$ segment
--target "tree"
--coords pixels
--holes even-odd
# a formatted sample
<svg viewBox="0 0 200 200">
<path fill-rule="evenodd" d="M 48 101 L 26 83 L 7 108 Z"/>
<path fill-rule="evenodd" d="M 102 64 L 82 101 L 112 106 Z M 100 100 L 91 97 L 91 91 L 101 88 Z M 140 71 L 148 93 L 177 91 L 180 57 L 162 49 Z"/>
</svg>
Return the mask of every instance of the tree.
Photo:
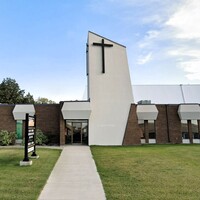
<svg viewBox="0 0 200 200">
<path fill-rule="evenodd" d="M 25 103 L 33 103 L 34 101 L 33 96 L 29 93 L 25 96 L 24 97 L 25 91 L 23 90 L 21 90 L 18 84 L 15 79 L 7 78 L 5 79 L 3 79 L 2 83 L 0 85 L 0 103 L 14 104 Z"/>
<path fill-rule="evenodd" d="M 31 95 L 28 91 L 28 93 L 24 98 L 23 103 L 26 104 L 34 104 L 35 102 L 33 96 L 34 95 Z"/>
<path fill-rule="evenodd" d="M 57 103 L 53 101 L 48 99 L 49 98 L 39 97 L 38 98 L 35 102 L 37 104 L 54 104 Z"/>
</svg>

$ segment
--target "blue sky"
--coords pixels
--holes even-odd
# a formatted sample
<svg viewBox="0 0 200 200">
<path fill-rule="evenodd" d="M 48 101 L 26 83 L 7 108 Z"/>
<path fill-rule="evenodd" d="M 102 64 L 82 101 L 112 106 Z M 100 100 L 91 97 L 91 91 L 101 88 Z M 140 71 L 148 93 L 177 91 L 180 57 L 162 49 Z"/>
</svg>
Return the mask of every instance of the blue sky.
<svg viewBox="0 0 200 200">
<path fill-rule="evenodd" d="M 85 50 L 88 31 L 91 31 L 122 44 L 127 47 L 127 51 L 132 84 L 200 84 L 200 1 L 198 0 L 128 0 L 81 0 L 77 1 L 69 0 L 0 0 L 0 82 L 7 77 L 15 79 L 19 84 L 22 89 L 33 94 L 34 98 L 45 97 L 58 102 L 62 100 L 81 99 L 87 82 L 85 70 Z"/>
</svg>

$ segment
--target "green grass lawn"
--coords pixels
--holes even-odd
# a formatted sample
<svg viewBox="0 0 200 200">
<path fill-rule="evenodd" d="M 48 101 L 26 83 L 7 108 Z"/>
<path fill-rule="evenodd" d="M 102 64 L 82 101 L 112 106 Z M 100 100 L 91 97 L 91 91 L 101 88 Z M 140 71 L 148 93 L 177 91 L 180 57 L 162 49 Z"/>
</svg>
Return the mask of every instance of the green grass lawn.
<svg viewBox="0 0 200 200">
<path fill-rule="evenodd" d="M 106 195 L 107 200 L 200 200 L 200 145 L 145 145 L 143 146 L 121 147 L 104 147 L 92 146 L 91 148 L 97 167 L 99 173 L 102 180 Z"/>
<path fill-rule="evenodd" d="M 37 199 L 47 180 L 62 150 L 48 149 L 37 149 L 37 154 L 41 157 L 38 159 L 34 159 L 32 166 L 20 167 L 19 164 L 20 160 L 23 160 L 24 153 L 23 149 L 11 148 L 13 149 L 4 148 L 0 148 L 0 200 L 35 200 Z"/>
</svg>

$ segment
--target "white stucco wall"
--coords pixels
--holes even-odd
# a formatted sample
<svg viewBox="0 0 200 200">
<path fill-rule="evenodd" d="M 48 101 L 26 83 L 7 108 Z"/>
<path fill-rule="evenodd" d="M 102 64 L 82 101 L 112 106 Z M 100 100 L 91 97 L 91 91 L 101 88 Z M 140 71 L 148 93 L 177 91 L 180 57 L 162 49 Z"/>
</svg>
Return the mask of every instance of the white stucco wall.
<svg viewBox="0 0 200 200">
<path fill-rule="evenodd" d="M 126 126 L 131 103 L 133 102 L 132 88 L 131 83 L 129 71 L 126 51 L 125 47 L 107 39 L 103 38 L 106 44 L 113 44 L 113 47 L 105 47 L 105 74 L 102 73 L 102 50 L 100 46 L 94 46 L 92 42 L 96 42 L 101 43 L 102 37 L 95 34 L 89 32 L 88 39 L 88 46 L 89 50 L 88 54 L 89 90 L 90 105 L 92 110 L 89 121 L 89 145 L 121 145 L 123 139 Z"/>
</svg>

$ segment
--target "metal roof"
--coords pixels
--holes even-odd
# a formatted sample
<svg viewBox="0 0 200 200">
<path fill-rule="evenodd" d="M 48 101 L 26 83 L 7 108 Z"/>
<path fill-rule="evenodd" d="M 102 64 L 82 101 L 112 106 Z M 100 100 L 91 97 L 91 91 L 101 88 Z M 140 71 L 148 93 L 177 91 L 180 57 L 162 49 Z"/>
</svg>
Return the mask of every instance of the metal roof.
<svg viewBox="0 0 200 200">
<path fill-rule="evenodd" d="M 150 100 L 152 104 L 173 104 L 192 103 L 200 103 L 200 85 L 184 85 L 180 84 L 182 85 L 133 85 L 132 87 L 133 89 L 134 103 L 137 103 L 142 100 Z"/>
</svg>

